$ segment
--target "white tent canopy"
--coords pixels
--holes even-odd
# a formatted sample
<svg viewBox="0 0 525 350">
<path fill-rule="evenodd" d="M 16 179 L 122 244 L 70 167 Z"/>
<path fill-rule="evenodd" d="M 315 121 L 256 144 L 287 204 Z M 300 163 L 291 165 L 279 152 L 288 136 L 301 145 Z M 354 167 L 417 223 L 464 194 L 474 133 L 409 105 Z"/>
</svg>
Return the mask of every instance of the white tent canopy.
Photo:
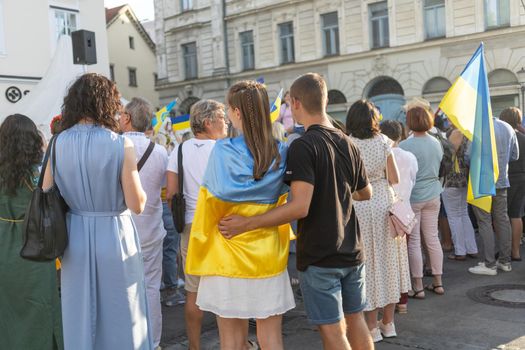
<svg viewBox="0 0 525 350">
<path fill-rule="evenodd" d="M 49 124 L 53 117 L 61 113 L 61 108 L 67 89 L 74 80 L 85 72 L 82 66 L 73 64 L 72 42 L 70 36 L 60 36 L 54 56 L 44 76 L 26 97 L 19 102 L 10 107 L 7 111 L 0 116 L 0 122 L 9 115 L 17 113 L 25 115 L 31 118 L 44 133 L 49 134 Z"/>
</svg>

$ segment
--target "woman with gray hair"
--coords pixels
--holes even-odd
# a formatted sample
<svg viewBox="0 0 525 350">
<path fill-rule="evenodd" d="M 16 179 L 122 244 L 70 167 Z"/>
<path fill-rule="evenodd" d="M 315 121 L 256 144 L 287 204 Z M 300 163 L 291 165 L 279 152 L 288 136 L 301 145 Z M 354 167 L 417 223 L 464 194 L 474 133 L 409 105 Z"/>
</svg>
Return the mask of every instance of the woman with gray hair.
<svg viewBox="0 0 525 350">
<path fill-rule="evenodd" d="M 162 274 L 163 240 L 166 234 L 162 219 L 163 211 L 161 197 L 161 189 L 165 183 L 168 158 L 166 149 L 158 144 L 154 144 L 146 137 L 145 133 L 150 126 L 153 114 L 153 109 L 150 103 L 142 98 L 134 97 L 126 106 L 120 114 L 119 123 L 120 130 L 133 142 L 136 155 L 136 162 L 143 165 L 138 171 L 140 180 L 147 197 L 145 208 L 141 214 L 132 214 L 139 236 L 143 259 L 147 300 L 150 313 L 150 324 L 155 348 L 160 344 L 162 325 L 162 317 L 160 299 L 160 287 Z M 141 161 L 144 156 L 146 161 Z"/>
<path fill-rule="evenodd" d="M 193 218 L 196 208 L 199 191 L 210 154 L 217 140 L 227 137 L 228 125 L 223 104 L 212 100 L 205 100 L 196 102 L 192 107 L 190 113 L 190 124 L 194 137 L 178 146 L 182 147 L 183 181 L 183 192 L 186 200 L 185 223 L 184 230 L 181 234 L 181 251 L 183 266 L 185 266 L 186 257 Z M 188 275 L 185 271 L 185 285 L 186 295 L 185 312 L 186 328 L 189 341 L 189 349 L 200 349 L 200 337 L 203 313 L 196 305 L 197 292 L 199 283 L 199 276 Z M 177 146 L 170 155 L 167 170 L 167 196 L 168 202 L 178 191 L 179 170 L 178 165 L 178 155 L 179 151 Z"/>
</svg>

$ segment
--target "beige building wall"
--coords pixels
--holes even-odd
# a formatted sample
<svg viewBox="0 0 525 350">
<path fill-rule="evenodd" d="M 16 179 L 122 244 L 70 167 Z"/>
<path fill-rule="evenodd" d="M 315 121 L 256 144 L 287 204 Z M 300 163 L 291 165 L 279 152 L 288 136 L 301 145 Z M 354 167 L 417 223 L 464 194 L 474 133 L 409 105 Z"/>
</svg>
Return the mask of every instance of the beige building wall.
<svg viewBox="0 0 525 350">
<path fill-rule="evenodd" d="M 156 59 L 154 47 L 150 46 L 151 41 L 145 38 L 145 33 L 139 28 L 137 23 L 130 14 L 123 10 L 114 21 L 110 22 L 107 28 L 107 32 L 109 51 L 109 66 L 113 66 L 114 79 L 121 94 L 128 101 L 135 97 L 142 97 L 148 100 L 155 107 L 160 107 L 159 102 L 158 93 L 155 89 Z M 136 70 L 137 86 L 131 86 L 129 78 L 129 68 Z M 130 47 L 130 37 L 133 37 L 134 49 Z"/>
<path fill-rule="evenodd" d="M 417 96 L 425 96 L 436 106 L 443 96 L 447 86 L 454 82 L 480 43 L 485 42 L 487 68 L 495 110 L 506 104 L 518 105 L 520 88 L 516 72 L 525 66 L 525 9 L 520 1 L 510 0 L 510 26 L 493 29 L 486 29 L 484 0 L 445 0 L 445 37 L 429 40 L 425 39 L 424 0 L 387 0 L 390 46 L 371 50 L 370 5 L 380 2 L 376 0 L 244 0 L 226 0 L 225 14 L 213 7 L 214 1 L 194 0 L 192 10 L 182 12 L 177 2 L 168 4 L 164 1 L 156 0 L 157 38 L 164 40 L 163 49 L 159 51 L 159 69 L 165 68 L 166 75 L 157 84 L 161 101 L 167 101 L 176 97 L 181 101 L 193 101 L 199 98 L 215 98 L 223 101 L 227 87 L 237 80 L 264 77 L 272 99 L 281 87 L 287 88 L 298 75 L 313 71 L 324 74 L 330 89 L 340 91 L 348 102 L 330 106 L 329 110 L 342 119 L 347 107 L 356 99 L 367 97 L 373 85 L 384 78 L 392 79 L 402 87 L 404 100 Z M 322 46 L 321 14 L 337 11 L 338 19 L 340 51 L 338 55 L 324 58 Z M 295 63 L 280 65 L 278 24 L 293 21 L 295 56 Z M 198 79 L 184 79 L 184 62 L 181 52 L 181 44 L 196 41 L 198 54 Z M 253 30 L 255 58 L 255 70 L 243 71 L 239 32 Z M 223 58 L 226 45 L 229 74 L 221 74 L 217 47 L 223 48 Z"/>
</svg>

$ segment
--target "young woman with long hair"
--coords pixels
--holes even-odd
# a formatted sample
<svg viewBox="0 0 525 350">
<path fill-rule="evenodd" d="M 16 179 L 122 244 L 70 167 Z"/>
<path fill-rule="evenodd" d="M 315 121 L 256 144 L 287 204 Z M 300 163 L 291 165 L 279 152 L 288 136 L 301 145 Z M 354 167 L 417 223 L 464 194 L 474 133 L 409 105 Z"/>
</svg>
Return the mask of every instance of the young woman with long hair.
<svg viewBox="0 0 525 350">
<path fill-rule="evenodd" d="M 286 158 L 286 147 L 273 138 L 268 95 L 263 85 L 253 81 L 243 81 L 232 86 L 227 94 L 228 116 L 233 126 L 242 133 L 240 137 L 225 139 L 217 142 L 212 152 L 200 191 L 197 207 L 191 233 L 186 268 L 187 273 L 201 276 L 197 297 L 197 305 L 203 310 L 217 314 L 221 345 L 221 349 L 245 350 L 249 318 L 257 319 L 257 337 L 262 349 L 283 350 L 281 328 L 282 314 L 295 306 L 287 270 L 287 262 L 290 234 L 289 226 L 258 229 L 234 236 L 221 234 L 218 227 L 220 219 L 231 214 L 251 216 L 263 213 L 285 202 L 287 188 L 283 181 Z"/>
<path fill-rule="evenodd" d="M 36 262 L 22 259 L 19 254 L 23 245 L 22 226 L 26 209 L 31 199 L 31 193 L 38 177 L 38 171 L 43 155 L 43 141 L 33 121 L 24 115 L 16 114 L 7 117 L 0 126 L 0 281 L 2 282 L 0 302 L 0 314 L 2 318 L 0 329 L 1 347 L 6 349 L 51 350 L 63 348 L 61 315 L 56 276 L 55 262 Z"/>
</svg>

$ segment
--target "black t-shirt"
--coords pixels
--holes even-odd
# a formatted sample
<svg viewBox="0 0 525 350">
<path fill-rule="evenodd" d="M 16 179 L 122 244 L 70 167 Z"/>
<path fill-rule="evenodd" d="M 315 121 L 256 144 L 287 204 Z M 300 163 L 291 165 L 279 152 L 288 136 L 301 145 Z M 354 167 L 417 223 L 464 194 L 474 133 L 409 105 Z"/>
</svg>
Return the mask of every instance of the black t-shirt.
<svg viewBox="0 0 525 350">
<path fill-rule="evenodd" d="M 295 181 L 302 181 L 315 185 L 308 215 L 298 221 L 297 260 L 297 270 L 304 271 L 310 265 L 325 267 L 340 268 L 358 265 L 364 261 L 362 241 L 356 216 L 352 204 L 352 193 L 366 187 L 368 183 L 364 164 L 357 148 L 347 136 L 339 130 L 318 125 L 314 125 L 309 127 L 304 136 L 294 141 L 289 149 L 285 179 L 287 183 Z"/>
<path fill-rule="evenodd" d="M 518 131 L 515 132 L 517 137 L 519 152 L 519 159 L 514 161 L 509 162 L 508 174 L 511 185 L 520 183 L 521 184 L 525 182 L 525 135 Z"/>
</svg>

